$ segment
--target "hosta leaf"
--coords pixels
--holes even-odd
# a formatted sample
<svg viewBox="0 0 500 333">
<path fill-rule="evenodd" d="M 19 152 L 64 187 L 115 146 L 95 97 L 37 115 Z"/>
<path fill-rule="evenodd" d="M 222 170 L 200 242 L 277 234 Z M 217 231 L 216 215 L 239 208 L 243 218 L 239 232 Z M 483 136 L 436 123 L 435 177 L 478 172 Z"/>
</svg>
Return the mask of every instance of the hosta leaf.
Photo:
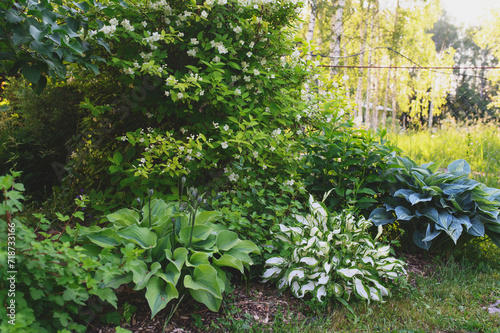
<svg viewBox="0 0 500 333">
<path fill-rule="evenodd" d="M 436 229 L 441 230 L 448 230 L 453 220 L 453 216 L 446 211 L 445 210 L 441 210 L 438 214 L 438 219 L 436 227 Z"/>
<path fill-rule="evenodd" d="M 184 279 L 184 287 L 195 290 L 202 290 L 212 294 L 215 298 L 222 299 L 221 289 L 217 281 L 217 271 L 212 266 L 208 265 L 198 265 L 194 270 L 193 275 L 186 275 Z"/>
<path fill-rule="evenodd" d="M 140 218 L 140 214 L 136 211 L 131 209 L 125 208 L 124 208 L 114 213 L 109 214 L 105 217 L 111 222 L 119 227 L 126 227 L 135 224 L 139 224 Z"/>
<path fill-rule="evenodd" d="M 406 189 L 400 189 L 396 191 L 393 196 L 396 197 L 398 197 L 405 198 L 409 203 L 410 201 L 409 197 L 414 194 L 416 194 L 418 193 L 412 190 Z"/>
<path fill-rule="evenodd" d="M 137 291 L 142 289 L 145 288 L 149 281 L 152 276 L 161 268 L 161 264 L 157 262 L 155 262 L 151 265 L 151 269 L 150 267 L 149 271 L 146 265 L 146 271 L 139 273 L 135 270 L 133 270 L 133 280 L 136 285 L 134 289 L 135 290 Z"/>
<path fill-rule="evenodd" d="M 442 190 L 444 194 L 448 195 L 461 194 L 470 189 L 469 188 L 469 187 L 464 185 L 452 184 L 442 184 L 440 187 Z"/>
<path fill-rule="evenodd" d="M 117 232 L 117 234 L 123 238 L 130 240 L 137 244 L 143 248 L 146 249 L 155 247 L 157 243 L 157 237 L 155 233 L 144 227 L 140 227 L 136 224 L 135 224 L 128 227 Z"/>
<path fill-rule="evenodd" d="M 216 244 L 219 249 L 220 250 L 227 251 L 229 250 L 236 245 L 239 241 L 238 236 L 235 232 L 229 231 L 222 231 L 217 234 L 217 239 Z"/>
<path fill-rule="evenodd" d="M 277 267 L 272 267 L 265 270 L 262 276 L 264 279 L 268 279 L 276 276 L 283 270 Z"/>
<path fill-rule="evenodd" d="M 172 283 L 166 282 L 155 276 L 153 276 L 149 281 L 147 285 L 147 290 L 145 296 L 148 302 L 149 306 L 151 310 L 151 319 L 161 310 L 166 307 L 166 306 L 170 300 L 179 296 L 178 292 L 176 288 Z"/>
<path fill-rule="evenodd" d="M 369 291 L 367 291 L 367 290 L 360 279 L 356 278 L 355 277 L 353 282 L 354 282 L 353 286 L 354 288 L 354 292 L 360 297 L 365 299 L 369 299 Z"/>
<path fill-rule="evenodd" d="M 214 211 L 204 211 L 196 215 L 195 222 L 195 226 L 196 224 L 200 225 L 204 224 L 218 220 L 221 216 L 222 215 L 218 212 Z"/>
<path fill-rule="evenodd" d="M 171 249 L 170 236 L 166 236 L 159 239 L 158 238 L 157 244 L 151 251 L 151 255 L 154 261 L 160 262 L 161 261 L 166 257 L 166 253 L 165 250 L 169 250 Z"/>
<path fill-rule="evenodd" d="M 395 211 L 397 218 L 397 220 L 402 221 L 409 221 L 416 216 L 412 214 L 410 210 L 405 207 L 401 206 L 397 206 L 399 207 L 396 207 Z"/>
<path fill-rule="evenodd" d="M 226 252 L 225 254 L 228 254 L 242 261 L 242 263 L 247 264 L 253 264 L 253 262 L 249 255 L 246 253 L 234 248 L 230 249 L 232 250 Z"/>
<path fill-rule="evenodd" d="M 427 202 L 432 200 L 432 197 L 424 194 L 419 193 L 415 193 L 408 196 L 407 199 L 412 205 L 414 205 L 420 202 Z"/>
<path fill-rule="evenodd" d="M 166 251 L 166 256 L 169 261 L 173 264 L 175 265 L 179 272 L 180 271 L 181 271 L 183 266 L 187 259 L 188 254 L 188 250 L 184 247 L 180 247 L 175 249 L 173 255 L 170 255 L 169 251 Z"/>
<path fill-rule="evenodd" d="M 372 221 L 375 226 L 390 224 L 392 224 L 395 220 L 395 218 L 392 213 L 388 212 L 386 209 L 382 208 L 375 208 L 370 215 L 369 220 Z"/>
<path fill-rule="evenodd" d="M 500 234 L 492 231 L 490 230 L 486 230 L 486 233 L 490 238 L 495 245 L 500 248 Z"/>
<path fill-rule="evenodd" d="M 167 282 L 169 282 L 176 286 L 181 274 L 176 265 L 172 263 L 169 263 L 166 268 L 165 271 L 164 275 L 158 275 Z"/>
<path fill-rule="evenodd" d="M 448 165 L 448 171 L 451 173 L 470 174 L 471 172 L 471 168 L 469 164 L 463 159 L 460 159 L 453 162 Z"/>
<path fill-rule="evenodd" d="M 192 254 L 189 260 L 187 261 L 186 262 L 186 266 L 189 267 L 193 267 L 197 266 L 201 264 L 211 264 L 209 263 L 209 259 L 210 255 L 208 253 L 204 252 L 197 252 L 193 254 Z"/>
<path fill-rule="evenodd" d="M 456 219 L 460 224 L 465 226 L 468 231 L 472 225 L 471 221 L 469 217 L 470 216 L 465 215 L 462 215 L 454 217 L 454 219 Z"/>
<path fill-rule="evenodd" d="M 413 239 L 415 244 L 419 247 L 425 250 L 429 250 L 431 243 L 430 241 L 423 241 L 424 237 L 425 239 L 425 234 L 417 230 L 416 229 L 413 233 Z"/>
<path fill-rule="evenodd" d="M 471 222 L 471 226 L 469 227 L 467 231 L 470 235 L 479 237 L 483 237 L 485 233 L 485 227 L 483 223 L 478 217 L 474 217 L 470 222 Z"/>
<path fill-rule="evenodd" d="M 441 232 L 442 231 L 436 230 L 432 227 L 431 228 L 431 224 L 427 224 L 427 228 L 426 230 L 425 237 L 421 240 L 424 242 L 429 242 L 431 241 L 438 236 Z"/>
<path fill-rule="evenodd" d="M 302 262 L 310 266 L 313 266 L 317 265 L 318 261 L 314 258 L 310 257 L 304 257 L 300 259 L 300 262 Z"/>
<path fill-rule="evenodd" d="M 339 274 L 345 278 L 351 278 L 356 275 L 362 275 L 362 273 L 359 269 L 351 268 L 342 268 L 337 271 Z"/>
<path fill-rule="evenodd" d="M 183 227 L 179 234 L 179 239 L 183 245 L 188 246 L 190 241 L 191 235 L 191 231 L 193 235 L 192 238 L 192 242 L 196 242 L 200 241 L 205 240 L 212 234 L 212 230 L 211 228 L 204 225 L 196 225 L 192 228 L 191 226 Z"/>
<path fill-rule="evenodd" d="M 119 244 L 120 243 L 119 238 L 119 237 L 115 231 L 111 229 L 103 229 L 99 232 L 87 235 L 88 239 L 93 243 L 102 247 L 113 247 Z"/>
<path fill-rule="evenodd" d="M 202 289 L 190 289 L 190 293 L 193 298 L 198 301 L 206 305 L 208 309 L 212 311 L 217 312 L 221 305 L 222 301 L 222 297 L 217 297 L 210 292 Z M 224 286 L 224 282 L 217 277 L 216 282 L 221 290 Z"/>
<path fill-rule="evenodd" d="M 213 260 L 213 263 L 219 266 L 223 266 L 232 267 L 238 269 L 243 275 L 244 271 L 244 268 L 242 263 L 241 260 L 227 254 L 224 254 L 221 258 Z"/>
</svg>

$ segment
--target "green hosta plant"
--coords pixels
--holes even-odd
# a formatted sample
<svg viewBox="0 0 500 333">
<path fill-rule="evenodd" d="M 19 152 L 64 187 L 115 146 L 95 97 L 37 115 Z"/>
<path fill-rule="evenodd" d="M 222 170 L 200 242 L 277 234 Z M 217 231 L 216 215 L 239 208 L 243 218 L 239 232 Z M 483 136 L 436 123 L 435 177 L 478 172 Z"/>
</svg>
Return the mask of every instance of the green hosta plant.
<svg viewBox="0 0 500 333">
<path fill-rule="evenodd" d="M 204 304 L 212 311 L 218 311 L 222 301 L 222 295 L 230 283 L 224 268 L 228 267 L 237 269 L 243 274 L 244 268 L 253 263 L 249 253 L 259 253 L 257 246 L 251 241 L 239 239 L 237 234 L 228 230 L 222 225 L 216 222 L 221 216 L 220 212 L 200 210 L 203 198 L 195 188 L 189 191 L 190 202 L 166 202 L 161 199 L 149 199 L 141 211 L 125 208 L 107 216 L 110 223 L 107 228 L 92 227 L 88 228 L 80 227 L 80 240 L 87 243 L 86 247 L 97 255 L 104 253 L 114 254 L 121 267 L 118 271 L 102 270 L 102 274 L 107 277 L 102 286 L 117 287 L 124 283 L 134 282 L 135 290 L 147 289 L 145 295 L 151 310 L 153 317 L 173 299 L 177 298 L 187 289 L 194 299 Z"/>
<path fill-rule="evenodd" d="M 290 287 L 294 295 L 300 298 L 309 292 L 321 302 L 323 297 L 334 297 L 344 303 L 348 300 L 353 293 L 359 298 L 368 300 L 383 301 L 383 297 L 389 295 L 389 290 L 383 285 L 384 281 L 396 280 L 406 274 L 403 261 L 390 256 L 390 246 L 382 244 L 373 239 L 368 230 L 371 223 L 362 217 L 357 218 L 348 211 L 338 215 L 329 213 L 324 204 L 315 200 L 310 196 L 310 204 L 311 214 L 306 216 L 294 215 L 299 225 L 290 227 L 280 224 L 281 231 L 275 235 L 279 242 L 278 248 L 283 249 L 280 255 L 269 258 L 266 262 L 267 268 L 262 275 L 265 281 L 270 280 L 277 281 L 280 289 Z"/>
<path fill-rule="evenodd" d="M 390 187 L 390 196 L 385 198 L 384 207 L 377 208 L 370 214 L 370 219 L 375 225 L 380 226 L 398 221 L 400 226 L 409 230 L 414 242 L 418 247 L 428 250 L 432 247 L 436 248 L 446 243 L 448 237 L 456 244 L 460 241 L 467 241 L 472 236 L 480 237 L 488 235 L 496 245 L 500 247 L 500 190 L 487 187 L 483 184 L 467 177 L 472 172 L 469 164 L 464 160 L 458 160 L 448 165 L 448 172 L 438 171 L 439 164 L 425 164 L 419 167 L 410 158 L 400 157 L 394 157 L 392 161 L 393 168 L 388 169 L 386 177 L 393 180 Z"/>
</svg>

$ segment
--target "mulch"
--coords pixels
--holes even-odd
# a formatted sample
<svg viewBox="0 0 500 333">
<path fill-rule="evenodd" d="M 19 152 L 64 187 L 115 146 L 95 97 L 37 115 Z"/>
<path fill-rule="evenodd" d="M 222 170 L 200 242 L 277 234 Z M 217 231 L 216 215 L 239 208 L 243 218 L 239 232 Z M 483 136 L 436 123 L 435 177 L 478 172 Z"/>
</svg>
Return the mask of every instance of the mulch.
<svg viewBox="0 0 500 333">
<path fill-rule="evenodd" d="M 262 283 L 256 279 L 248 281 L 242 279 L 234 282 L 234 290 L 230 293 L 225 293 L 223 303 L 219 312 L 215 313 L 209 310 L 201 304 L 187 297 L 186 296 L 175 310 L 176 300 L 172 300 L 168 307 L 159 312 L 153 319 L 149 318 L 151 313 L 144 295 L 144 291 L 135 291 L 127 286 L 122 286 L 118 291 L 118 312 L 123 314 L 123 305 L 127 303 L 137 307 L 128 324 L 122 322 L 120 326 L 134 332 L 162 332 L 165 326 L 165 332 L 179 333 L 184 332 L 224 332 L 223 325 L 230 321 L 251 321 L 252 325 L 258 325 L 266 331 L 266 326 L 270 330 L 277 315 L 282 321 L 293 320 L 300 322 L 306 320 L 311 312 L 303 300 L 296 299 L 289 291 L 281 293 L 274 284 Z M 408 265 L 406 270 L 411 278 L 408 282 L 415 287 L 416 276 L 426 276 L 432 273 L 432 259 L 427 256 L 411 254 L 405 254 L 404 258 Z M 111 307 L 104 307 L 92 314 L 91 319 L 87 324 L 89 333 L 113 333 L 118 325 L 114 323 L 104 324 L 106 314 L 117 310 Z M 171 318 L 167 324 L 164 323 L 171 313 Z"/>
</svg>

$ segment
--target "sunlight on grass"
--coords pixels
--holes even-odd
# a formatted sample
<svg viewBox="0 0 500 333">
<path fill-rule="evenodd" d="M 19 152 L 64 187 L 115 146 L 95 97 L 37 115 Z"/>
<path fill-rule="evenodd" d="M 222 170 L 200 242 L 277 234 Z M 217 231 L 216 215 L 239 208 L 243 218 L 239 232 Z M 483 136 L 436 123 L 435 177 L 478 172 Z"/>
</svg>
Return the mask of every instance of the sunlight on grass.
<svg viewBox="0 0 500 333">
<path fill-rule="evenodd" d="M 491 123 L 488 124 L 480 122 L 467 125 L 460 125 L 452 121 L 445 121 L 441 129 L 434 131 L 420 131 L 416 132 L 410 131 L 400 134 L 389 134 L 388 138 L 396 144 L 407 155 L 419 164 L 431 162 L 441 162 L 444 168 L 451 162 L 458 159 L 465 159 L 471 165 L 473 173 L 473 177 L 477 180 L 491 187 L 500 187 L 500 136 L 500 130 L 497 124 Z"/>
</svg>

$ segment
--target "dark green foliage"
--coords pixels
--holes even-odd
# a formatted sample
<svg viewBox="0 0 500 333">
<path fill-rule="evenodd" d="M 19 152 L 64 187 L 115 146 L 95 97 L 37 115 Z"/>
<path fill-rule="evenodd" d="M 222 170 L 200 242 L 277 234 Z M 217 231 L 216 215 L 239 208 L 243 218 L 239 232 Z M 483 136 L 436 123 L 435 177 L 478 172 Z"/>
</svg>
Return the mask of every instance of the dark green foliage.
<svg viewBox="0 0 500 333">
<path fill-rule="evenodd" d="M 67 145 L 68 140 L 77 133 L 80 116 L 79 108 L 80 98 L 74 86 L 69 85 L 48 87 L 41 95 L 35 94 L 23 80 L 11 80 L 6 90 L 5 98 L 9 101 L 8 107 L 0 111 L 0 174 L 4 174 L 12 169 L 24 172 L 21 179 L 30 193 L 38 199 L 50 194 L 52 186 L 60 184 L 63 168 L 72 150 Z"/>
<path fill-rule="evenodd" d="M 85 256 L 81 247 L 71 245 L 67 236 L 59 233 L 49 233 L 50 222 L 41 215 L 37 215 L 39 223 L 35 230 L 26 226 L 24 219 L 17 217 L 23 208 L 22 202 L 24 186 L 20 183 L 15 183 L 14 179 L 18 174 L 0 177 L 0 189 L 2 201 L 0 205 L 0 262 L 0 316 L 3 318 L 0 325 L 0 332 L 54 332 L 65 329 L 69 331 L 84 332 L 86 327 L 76 322 L 90 296 L 97 295 L 102 301 L 107 301 L 116 307 L 116 297 L 110 288 L 98 286 L 101 280 L 96 280 L 95 273 L 101 265 L 111 265 Z M 8 324 L 7 318 L 7 304 L 11 304 L 15 299 L 15 320 Z M 83 214 L 77 211 L 72 217 L 60 215 L 60 220 L 69 222 L 73 218 L 83 219 Z M 14 285 L 8 279 L 14 276 Z M 78 205 L 84 206 L 83 201 L 79 200 Z"/>
<path fill-rule="evenodd" d="M 307 189 L 318 197 L 333 189 L 325 203 L 330 209 L 338 210 L 350 207 L 357 209 L 367 215 L 378 204 L 381 194 L 384 194 L 384 184 L 383 172 L 387 167 L 386 160 L 395 148 L 388 144 L 384 139 L 385 131 L 381 132 L 379 140 L 375 139 L 371 133 L 364 130 L 355 128 L 349 122 L 333 128 L 325 128 L 320 132 L 313 133 L 308 137 L 302 140 L 305 154 L 302 167 L 300 171 Z"/>
<path fill-rule="evenodd" d="M 451 245 L 450 238 L 455 245 L 464 243 L 472 237 L 478 237 L 489 236 L 496 245 L 500 247 L 500 220 L 499 216 L 500 200 L 500 190 L 487 187 L 483 184 L 468 178 L 471 171 L 470 167 L 465 160 L 458 160 L 448 165 L 447 172 L 439 171 L 439 165 L 431 163 L 418 166 L 411 159 L 403 157 L 394 157 L 390 162 L 393 166 L 385 172 L 385 176 L 390 185 L 390 195 L 384 198 L 384 207 L 377 208 L 371 213 L 370 218 L 375 225 L 384 225 L 398 221 L 401 228 L 408 230 L 407 234 L 420 249 L 433 250 Z M 412 247 L 409 243 L 402 245 Z"/>
<path fill-rule="evenodd" d="M 133 282 L 135 290 L 147 289 L 145 295 L 151 310 L 151 319 L 170 302 L 189 290 L 190 295 L 196 300 L 204 304 L 212 311 L 218 311 L 222 301 L 222 294 L 230 287 L 230 276 L 226 269 L 233 268 L 244 274 L 244 268 L 252 264 L 249 253 L 259 253 L 257 246 L 251 241 L 239 239 L 238 235 L 216 222 L 221 218 L 221 213 L 216 211 L 204 211 L 200 209 L 204 198 L 196 189 L 190 189 L 187 202 L 166 202 L 160 199 L 151 199 L 153 191 L 149 191 L 150 196 L 141 211 L 124 208 L 106 216 L 110 223 L 107 228 L 78 226 L 74 234 L 87 250 L 89 254 L 120 265 L 116 268 L 113 264 L 102 268 L 97 274 L 104 277 L 103 286 L 117 288 L 123 284 Z"/>
</svg>

